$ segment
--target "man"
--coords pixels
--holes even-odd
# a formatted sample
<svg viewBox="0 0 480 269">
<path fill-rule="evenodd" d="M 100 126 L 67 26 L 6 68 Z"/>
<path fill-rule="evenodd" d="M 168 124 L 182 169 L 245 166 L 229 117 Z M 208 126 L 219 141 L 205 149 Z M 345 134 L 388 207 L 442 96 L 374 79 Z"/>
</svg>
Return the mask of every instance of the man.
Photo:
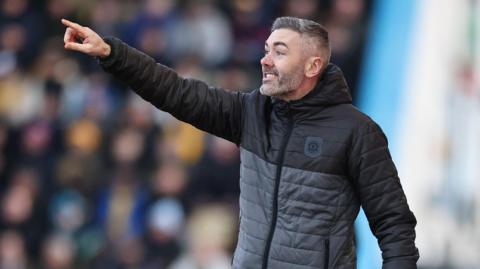
<svg viewBox="0 0 480 269">
<path fill-rule="evenodd" d="M 103 39 L 91 30 L 66 20 L 61 21 L 68 27 L 65 34 L 65 48 L 98 57 L 103 68 L 128 85 L 137 93 L 157 107 L 198 128 L 236 143 L 241 149 L 240 208 L 240 229 L 233 261 L 233 269 L 288 269 L 329 268 L 348 269 L 356 267 L 354 232 L 354 221 L 361 205 L 368 217 L 371 229 L 377 238 L 382 252 L 384 269 L 415 269 L 419 255 L 414 242 L 416 220 L 409 208 L 387 146 L 387 141 L 379 126 L 352 105 L 347 86 L 339 68 L 329 63 L 330 51 L 327 31 L 317 22 L 284 16 L 274 21 L 271 33 L 265 44 L 265 55 L 261 60 L 263 79 L 260 89 L 247 93 L 233 93 L 209 86 L 202 81 L 181 78 L 175 72 L 114 38 Z"/>
</svg>

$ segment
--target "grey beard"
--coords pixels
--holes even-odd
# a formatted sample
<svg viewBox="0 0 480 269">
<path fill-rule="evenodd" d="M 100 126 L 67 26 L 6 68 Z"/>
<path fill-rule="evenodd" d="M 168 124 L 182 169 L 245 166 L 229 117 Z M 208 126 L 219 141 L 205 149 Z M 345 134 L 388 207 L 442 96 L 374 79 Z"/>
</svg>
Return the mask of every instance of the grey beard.
<svg viewBox="0 0 480 269">
<path fill-rule="evenodd" d="M 292 91 L 294 90 L 292 89 L 288 89 L 284 87 L 278 87 L 272 86 L 275 88 L 271 89 L 267 89 L 262 85 L 260 88 L 260 93 L 267 96 L 280 96 Z"/>
<path fill-rule="evenodd" d="M 301 71 L 296 71 L 295 73 L 284 76 L 279 77 L 279 79 L 278 83 L 274 83 L 273 85 L 269 85 L 265 88 L 263 84 L 260 88 L 260 93 L 267 96 L 279 96 L 284 95 L 295 90 L 300 85 L 302 78 L 302 76 Z M 270 89 L 266 89 L 266 88 L 270 86 Z"/>
</svg>

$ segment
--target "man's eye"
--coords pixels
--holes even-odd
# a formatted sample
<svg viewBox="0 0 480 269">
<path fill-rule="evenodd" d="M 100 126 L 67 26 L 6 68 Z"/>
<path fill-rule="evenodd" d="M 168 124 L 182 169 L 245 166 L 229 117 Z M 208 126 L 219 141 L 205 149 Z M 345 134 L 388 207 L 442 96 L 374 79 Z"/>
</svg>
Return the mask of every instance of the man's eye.
<svg viewBox="0 0 480 269">
<path fill-rule="evenodd" d="M 276 54 L 279 55 L 285 55 L 285 53 L 280 51 L 276 51 Z"/>
<path fill-rule="evenodd" d="M 270 52 L 266 50 L 265 50 L 264 53 L 264 55 L 266 55 Z"/>
</svg>

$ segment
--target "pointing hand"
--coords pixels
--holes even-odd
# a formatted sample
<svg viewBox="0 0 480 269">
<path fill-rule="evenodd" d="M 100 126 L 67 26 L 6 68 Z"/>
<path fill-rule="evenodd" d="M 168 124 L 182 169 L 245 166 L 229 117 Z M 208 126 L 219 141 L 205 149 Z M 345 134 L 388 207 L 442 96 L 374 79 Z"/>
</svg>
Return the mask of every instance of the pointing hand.
<svg viewBox="0 0 480 269">
<path fill-rule="evenodd" d="M 64 45 L 65 49 L 77 51 L 84 53 L 91 56 L 100 57 L 105 57 L 109 56 L 111 51 L 111 47 L 95 32 L 88 27 L 84 27 L 78 24 L 62 18 L 62 22 L 67 28 L 64 37 Z"/>
</svg>

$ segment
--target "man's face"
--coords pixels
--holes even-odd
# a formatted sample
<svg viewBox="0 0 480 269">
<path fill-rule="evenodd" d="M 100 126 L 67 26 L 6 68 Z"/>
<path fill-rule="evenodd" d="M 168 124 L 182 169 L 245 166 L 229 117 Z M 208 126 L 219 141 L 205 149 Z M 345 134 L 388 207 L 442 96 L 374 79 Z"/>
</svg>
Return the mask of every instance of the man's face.
<svg viewBox="0 0 480 269">
<path fill-rule="evenodd" d="M 286 95 L 297 89 L 301 83 L 304 77 L 304 58 L 301 47 L 301 35 L 293 30 L 287 29 L 279 29 L 272 32 L 265 44 L 265 56 L 261 59 L 262 71 L 263 75 L 262 84 L 260 91 L 263 95 L 280 97 Z"/>
</svg>

